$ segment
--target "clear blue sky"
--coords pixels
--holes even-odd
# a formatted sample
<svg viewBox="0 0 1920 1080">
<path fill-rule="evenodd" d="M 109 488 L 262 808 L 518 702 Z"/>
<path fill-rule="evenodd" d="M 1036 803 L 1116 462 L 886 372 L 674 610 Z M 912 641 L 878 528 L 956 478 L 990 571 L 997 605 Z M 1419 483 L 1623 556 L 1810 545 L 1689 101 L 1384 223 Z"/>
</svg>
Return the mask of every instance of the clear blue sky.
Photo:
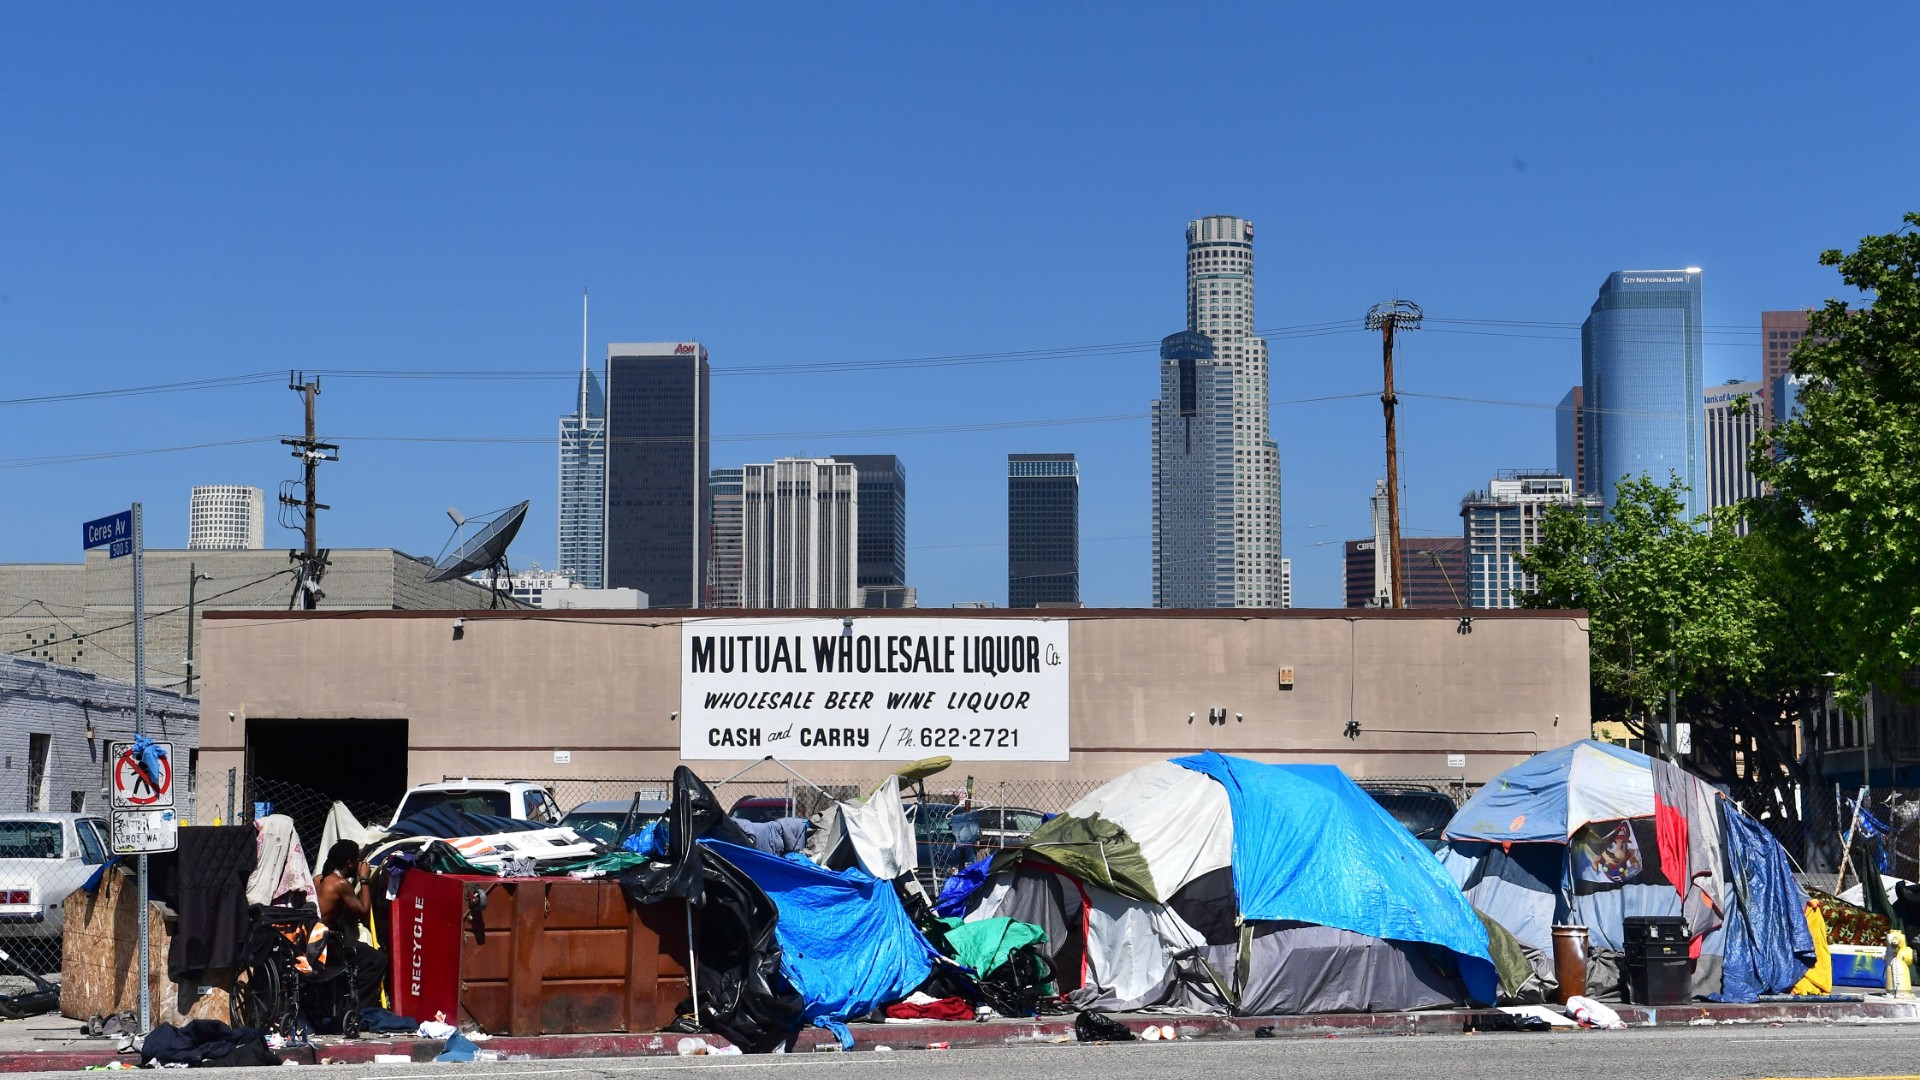
<svg viewBox="0 0 1920 1080">
<path fill-rule="evenodd" d="M 593 289 L 592 342 L 701 339 L 715 361 L 713 465 L 833 452 L 899 453 L 910 469 L 909 575 L 927 605 L 1005 597 L 1005 454 L 1072 451 L 1082 460 L 1083 598 L 1092 605 L 1145 605 L 1151 596 L 1148 404 L 1157 390 L 1153 341 L 1183 326 L 1183 225 L 1204 213 L 1237 213 L 1257 222 L 1257 319 L 1269 333 L 1286 534 L 1300 607 L 1339 604 L 1339 541 L 1365 534 L 1371 481 L 1384 470 L 1378 400 L 1294 401 L 1378 391 L 1378 340 L 1358 330 L 1368 305 L 1399 293 L 1439 318 L 1405 343 L 1401 389 L 1528 405 L 1405 399 L 1400 430 L 1409 535 L 1458 535 L 1458 499 L 1499 469 L 1553 464 L 1552 405 L 1580 375 L 1576 326 L 1609 270 L 1705 267 L 1709 382 L 1759 373 L 1758 312 L 1815 303 L 1838 290 L 1816 253 L 1895 227 L 1920 201 L 1913 73 L 1895 59 L 1920 29 L 1920 8 L 1902 2 L 1814 8 L 1789 4 L 1435 5 L 599 5 L 8 5 L 0 29 L 0 561 L 76 561 L 78 522 L 143 500 L 150 546 L 184 546 L 190 486 L 242 482 L 274 491 L 296 464 L 272 439 L 299 426 L 288 369 L 458 372 L 432 379 L 322 378 L 321 429 L 344 449 L 323 474 L 323 543 L 436 554 L 451 531 L 443 507 L 477 511 L 534 500 L 515 565 L 555 557 L 555 427 L 579 362 L 579 291 Z M 728 369 L 1102 346 L 1122 347 L 1066 357 L 858 372 L 727 375 Z M 255 373 L 279 375 L 190 392 L 46 403 L 16 399 Z M 265 441 L 86 462 L 22 463 L 81 453 L 244 441 Z M 553 373 L 549 379 L 477 380 L 474 371 Z M 959 433 L 916 429 L 1035 422 Z"/>
</svg>

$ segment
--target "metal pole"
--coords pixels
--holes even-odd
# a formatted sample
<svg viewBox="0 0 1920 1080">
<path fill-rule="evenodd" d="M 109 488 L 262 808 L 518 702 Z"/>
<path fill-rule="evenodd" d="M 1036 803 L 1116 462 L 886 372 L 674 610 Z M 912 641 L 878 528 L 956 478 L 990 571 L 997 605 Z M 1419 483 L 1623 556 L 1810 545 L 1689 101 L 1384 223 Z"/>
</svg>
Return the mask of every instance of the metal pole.
<svg viewBox="0 0 1920 1080">
<path fill-rule="evenodd" d="M 1664 757 L 1670 763 L 1677 763 L 1677 711 L 1675 690 L 1671 687 L 1667 690 L 1667 700 L 1668 712 L 1663 741 Z"/>
<path fill-rule="evenodd" d="M 1387 475 L 1390 592 L 1391 606 L 1396 609 L 1403 608 L 1403 577 L 1401 559 L 1401 531 L 1398 507 L 1397 446 L 1395 411 L 1397 402 L 1393 382 L 1393 347 L 1395 320 L 1388 320 L 1383 323 L 1383 391 L 1381 397 L 1386 425 L 1386 461 Z"/>
<path fill-rule="evenodd" d="M 227 825 L 236 825 L 235 812 L 236 769 L 230 767 L 227 773 L 227 809 L 225 821 Z"/>
<path fill-rule="evenodd" d="M 194 623 L 195 605 L 195 595 L 198 578 L 195 563 L 189 562 L 189 602 L 187 608 L 186 649 L 185 669 L 186 667 L 185 696 L 193 697 L 194 667 L 194 651 L 195 629 Z"/>
<path fill-rule="evenodd" d="M 134 502 L 131 507 L 132 525 L 134 660 L 134 691 L 135 707 L 134 728 L 136 739 L 145 735 L 146 700 L 143 525 L 143 508 L 141 502 Z M 151 1031 L 151 973 L 149 915 L 150 880 L 148 855 L 142 851 L 137 859 L 138 988 L 139 1032 Z"/>
</svg>

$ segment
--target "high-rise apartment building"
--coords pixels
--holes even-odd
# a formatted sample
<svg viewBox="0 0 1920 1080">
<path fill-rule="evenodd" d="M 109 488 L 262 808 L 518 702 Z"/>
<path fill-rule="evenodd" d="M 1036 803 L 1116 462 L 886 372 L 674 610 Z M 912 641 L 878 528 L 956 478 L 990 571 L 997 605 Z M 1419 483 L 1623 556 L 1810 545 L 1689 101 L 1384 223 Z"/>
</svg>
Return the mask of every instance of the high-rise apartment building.
<svg viewBox="0 0 1920 1080">
<path fill-rule="evenodd" d="M 1044 604 L 1077 604 L 1080 600 L 1079 575 L 1079 469 L 1073 454 L 1009 454 L 1008 459 L 1008 607 L 1034 607 Z"/>
<path fill-rule="evenodd" d="M 1687 516 L 1701 514 L 1708 503 L 1701 470 L 1702 436 L 1701 396 L 1703 391 L 1702 273 L 1697 267 L 1681 270 L 1621 271 L 1608 275 L 1582 328 L 1583 412 L 1588 487 L 1611 508 L 1621 479 L 1646 475 L 1663 485 L 1674 475 L 1687 485 Z"/>
<path fill-rule="evenodd" d="M 607 410 L 602 385 L 589 366 L 583 309 L 582 362 L 573 413 L 559 417 L 558 570 L 585 589 L 603 589 L 605 582 L 607 487 Z"/>
<path fill-rule="evenodd" d="M 906 582 L 906 470 L 895 455 L 835 455 L 834 460 L 853 464 L 857 470 L 859 489 L 858 586 L 878 590 L 904 587 Z"/>
<path fill-rule="evenodd" d="M 1556 409 L 1556 464 L 1560 474 L 1572 481 L 1576 489 L 1581 491 L 1592 490 L 1585 476 L 1585 440 L 1583 402 L 1584 387 L 1577 385 L 1569 390 Z"/>
<path fill-rule="evenodd" d="M 752 608 L 804 609 L 857 607 L 858 472 L 853 464 L 826 458 L 787 458 L 764 464 L 747 464 L 743 470 L 741 607 Z"/>
<path fill-rule="evenodd" d="M 608 588 L 633 588 L 646 592 L 655 608 L 681 609 L 697 607 L 703 597 L 708 523 L 710 372 L 707 350 L 696 342 L 610 344 L 607 363 L 607 458 L 604 583 Z"/>
<path fill-rule="evenodd" d="M 1407 608 L 1452 609 L 1465 607 L 1467 583 L 1464 543 L 1457 537 L 1403 537 L 1401 545 L 1404 577 L 1403 602 Z M 1371 539 L 1345 541 L 1343 572 L 1343 602 L 1347 608 L 1384 607 L 1389 602 L 1381 598 L 1375 574 L 1384 561 L 1376 557 L 1380 545 Z"/>
<path fill-rule="evenodd" d="M 743 566 L 743 496 L 744 470 L 740 468 L 722 468 L 711 470 L 709 484 L 709 546 L 708 591 L 703 606 L 714 608 L 738 608 L 743 606 L 742 580 Z"/>
<path fill-rule="evenodd" d="M 1808 334 L 1809 312 L 1805 310 L 1793 311 L 1762 311 L 1761 316 L 1761 332 L 1764 364 L 1762 382 L 1768 405 L 1768 423 L 1775 416 L 1782 415 L 1773 400 L 1779 381 L 1789 374 L 1792 349 L 1796 343 Z"/>
<path fill-rule="evenodd" d="M 241 485 L 199 485 L 191 489 L 188 550 L 256 550 L 264 547 L 264 494 L 261 488 Z"/>
<path fill-rule="evenodd" d="M 1153 403 L 1154 606 L 1158 607 L 1278 607 L 1282 599 L 1279 460 L 1269 427 L 1267 343 L 1255 334 L 1253 224 L 1237 217 L 1218 215 L 1192 221 L 1187 228 L 1187 329 L 1161 343 L 1160 398 Z"/>
<path fill-rule="evenodd" d="M 1461 502 L 1470 604 L 1474 608 L 1514 608 L 1520 605 L 1513 592 L 1527 592 L 1537 588 L 1537 578 L 1520 570 L 1516 558 L 1539 543 L 1544 516 L 1554 507 L 1568 507 L 1596 514 L 1602 505 L 1599 497 L 1578 492 L 1572 479 L 1556 473 L 1509 470 L 1498 474 L 1485 490 L 1470 493 Z"/>
<path fill-rule="evenodd" d="M 1762 487 L 1747 466 L 1753 440 L 1766 425 L 1763 383 L 1736 380 L 1706 389 L 1704 397 L 1704 421 L 1705 449 L 1703 467 L 1706 482 L 1707 504 L 1710 508 L 1729 506 L 1761 493 Z"/>
</svg>

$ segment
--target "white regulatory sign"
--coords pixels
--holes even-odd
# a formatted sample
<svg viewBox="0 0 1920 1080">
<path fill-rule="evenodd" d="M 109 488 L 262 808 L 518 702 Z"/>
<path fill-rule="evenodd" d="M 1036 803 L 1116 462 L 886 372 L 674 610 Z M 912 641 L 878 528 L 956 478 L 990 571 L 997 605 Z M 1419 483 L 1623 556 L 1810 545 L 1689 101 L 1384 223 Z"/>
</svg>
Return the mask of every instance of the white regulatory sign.
<svg viewBox="0 0 1920 1080">
<path fill-rule="evenodd" d="M 687 620 L 681 624 L 681 757 L 688 759 L 854 759 L 911 760 L 943 754 L 958 760 L 1067 760 L 1069 753 L 1069 621 L 1034 618 L 806 618 Z"/>
<path fill-rule="evenodd" d="M 172 745 L 168 742 L 154 743 L 164 752 L 157 768 L 150 770 L 134 751 L 131 742 L 111 742 L 108 747 L 112 766 L 110 774 L 110 809 L 153 809 L 173 806 L 172 777 Z"/>
<path fill-rule="evenodd" d="M 176 851 L 178 844 L 178 820 L 172 808 L 141 810 L 112 810 L 110 816 L 110 849 L 117 854 L 136 854 Z"/>
</svg>

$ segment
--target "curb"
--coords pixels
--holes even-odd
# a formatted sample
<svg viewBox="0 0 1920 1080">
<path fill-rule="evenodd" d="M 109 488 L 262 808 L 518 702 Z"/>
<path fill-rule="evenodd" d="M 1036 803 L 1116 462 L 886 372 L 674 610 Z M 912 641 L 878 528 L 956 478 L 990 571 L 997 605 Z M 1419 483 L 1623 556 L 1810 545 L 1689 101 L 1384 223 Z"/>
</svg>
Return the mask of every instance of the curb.
<svg viewBox="0 0 1920 1080">
<path fill-rule="evenodd" d="M 1257 1017 L 1128 1015 L 1114 1017 L 1137 1033 L 1151 1026 L 1171 1025 L 1179 1036 L 1194 1039 L 1252 1039 L 1258 1029 L 1272 1028 L 1274 1038 L 1311 1038 L 1457 1034 L 1493 1029 L 1504 1014 L 1496 1010 L 1450 1010 L 1430 1012 Z M 1792 1022 L 1920 1021 L 1920 1000 L 1902 1001 L 1882 998 L 1859 1002 L 1721 1004 L 1697 1002 L 1672 1006 L 1612 1006 L 1630 1027 L 1667 1027 Z M 953 1049 L 1065 1043 L 1075 1041 L 1071 1015 L 1031 1020 L 851 1025 L 857 1053 L 885 1045 L 894 1050 Z M 480 1049 L 535 1060 L 675 1056 L 680 1033 L 609 1033 L 541 1036 L 496 1036 L 482 1043 Z M 440 1041 L 411 1037 L 396 1039 L 369 1038 L 314 1046 L 316 1063 L 370 1064 L 375 1055 L 404 1055 L 414 1062 L 430 1062 L 443 1050 Z M 0 1051 L 0 1073 L 79 1070 L 133 1057 L 102 1050 Z M 799 1033 L 791 1053 L 836 1051 L 838 1040 L 827 1031 L 811 1027 Z M 710 1044 L 725 1045 L 724 1039 L 702 1034 Z"/>
</svg>

